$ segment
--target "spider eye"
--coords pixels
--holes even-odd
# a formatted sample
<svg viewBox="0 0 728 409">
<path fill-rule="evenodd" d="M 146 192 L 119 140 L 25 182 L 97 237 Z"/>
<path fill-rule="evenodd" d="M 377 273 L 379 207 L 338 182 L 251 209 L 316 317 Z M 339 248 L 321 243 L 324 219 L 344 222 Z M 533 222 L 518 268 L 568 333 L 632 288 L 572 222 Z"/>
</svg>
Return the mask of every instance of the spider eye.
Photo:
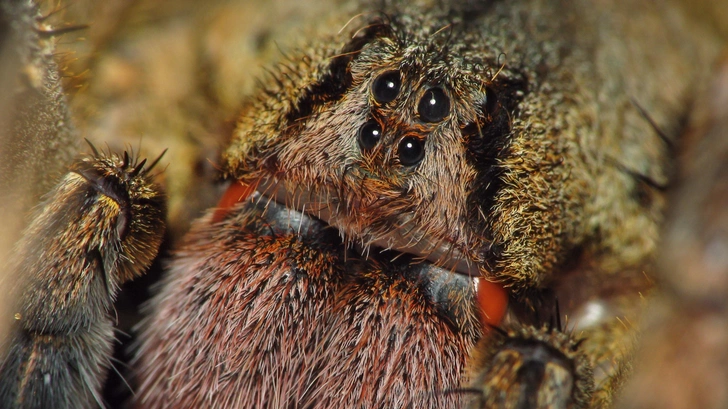
<svg viewBox="0 0 728 409">
<path fill-rule="evenodd" d="M 439 122 L 449 114 L 450 106 L 450 102 L 448 97 L 440 87 L 435 87 L 427 90 L 419 102 L 418 109 L 419 117 L 426 122 Z"/>
<path fill-rule="evenodd" d="M 380 103 L 385 103 L 393 101 L 399 94 L 401 83 L 400 75 L 399 71 L 387 71 L 376 78 L 373 83 L 371 89 L 375 100 Z"/>
<path fill-rule="evenodd" d="M 424 140 L 409 136 L 403 138 L 398 145 L 398 152 L 400 163 L 405 166 L 412 166 L 418 164 L 424 157 Z"/>
<path fill-rule="evenodd" d="M 378 122 L 372 119 L 363 124 L 359 129 L 358 136 L 358 140 L 360 147 L 364 150 L 368 150 L 373 148 L 378 142 L 381 138 L 382 134 L 382 129 Z"/>
</svg>

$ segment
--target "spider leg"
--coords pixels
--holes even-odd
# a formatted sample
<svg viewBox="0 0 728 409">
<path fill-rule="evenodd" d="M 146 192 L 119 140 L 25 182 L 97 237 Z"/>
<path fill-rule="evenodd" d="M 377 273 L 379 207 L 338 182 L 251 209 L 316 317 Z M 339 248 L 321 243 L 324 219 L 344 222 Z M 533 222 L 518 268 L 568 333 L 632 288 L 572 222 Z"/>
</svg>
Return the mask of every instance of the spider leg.
<svg viewBox="0 0 728 409">
<path fill-rule="evenodd" d="M 111 314 L 115 297 L 121 284 L 142 274 L 155 258 L 164 230 L 164 201 L 159 189 L 138 164 L 110 155 L 85 157 L 73 164 L 70 171 L 46 197 L 18 244 L 9 261 L 16 281 L 10 285 L 17 298 L 14 307 L 14 322 L 9 347 L 0 361 L 0 401 L 22 408 L 71 408 L 104 406 L 100 396 L 100 389 L 110 364 L 114 324 Z"/>
</svg>

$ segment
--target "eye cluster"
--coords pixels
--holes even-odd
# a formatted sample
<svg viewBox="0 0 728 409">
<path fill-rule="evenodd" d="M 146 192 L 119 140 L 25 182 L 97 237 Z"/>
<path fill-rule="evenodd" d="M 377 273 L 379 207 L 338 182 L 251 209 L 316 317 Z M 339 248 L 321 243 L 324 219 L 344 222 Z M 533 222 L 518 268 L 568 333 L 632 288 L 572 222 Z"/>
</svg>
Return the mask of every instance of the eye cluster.
<svg viewBox="0 0 728 409">
<path fill-rule="evenodd" d="M 451 108 L 450 98 L 441 86 L 434 86 L 426 89 L 418 101 L 416 114 L 420 121 L 427 123 L 435 123 L 440 122 L 449 116 Z M 397 70 L 391 70 L 380 74 L 375 78 L 371 85 L 370 91 L 373 98 L 378 104 L 387 104 L 394 101 L 401 95 L 402 85 L 401 73 Z M 425 154 L 425 139 L 410 135 L 406 135 L 399 140 L 397 147 L 397 153 L 400 163 L 404 166 L 414 166 L 421 162 Z M 371 150 L 381 141 L 384 131 L 382 124 L 374 119 L 370 119 L 361 126 L 358 132 L 358 140 L 360 148 L 365 151 Z"/>
</svg>

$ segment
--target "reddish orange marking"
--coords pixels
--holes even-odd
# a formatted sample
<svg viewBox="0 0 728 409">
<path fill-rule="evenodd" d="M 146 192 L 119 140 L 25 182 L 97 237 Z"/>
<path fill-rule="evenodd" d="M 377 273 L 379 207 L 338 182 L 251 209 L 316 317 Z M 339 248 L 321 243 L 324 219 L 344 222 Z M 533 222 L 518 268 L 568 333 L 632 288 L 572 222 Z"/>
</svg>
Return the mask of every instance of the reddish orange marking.
<svg viewBox="0 0 728 409">
<path fill-rule="evenodd" d="M 257 181 L 250 183 L 243 182 L 242 180 L 237 180 L 232 183 L 222 197 L 214 214 L 213 213 L 212 223 L 216 223 L 222 220 L 234 205 L 246 199 L 254 192 L 257 187 Z"/>
<path fill-rule="evenodd" d="M 478 286 L 478 303 L 481 308 L 481 319 L 486 333 L 489 326 L 498 326 L 506 312 L 508 301 L 508 295 L 505 289 L 499 284 L 491 282 L 481 277 Z"/>
</svg>

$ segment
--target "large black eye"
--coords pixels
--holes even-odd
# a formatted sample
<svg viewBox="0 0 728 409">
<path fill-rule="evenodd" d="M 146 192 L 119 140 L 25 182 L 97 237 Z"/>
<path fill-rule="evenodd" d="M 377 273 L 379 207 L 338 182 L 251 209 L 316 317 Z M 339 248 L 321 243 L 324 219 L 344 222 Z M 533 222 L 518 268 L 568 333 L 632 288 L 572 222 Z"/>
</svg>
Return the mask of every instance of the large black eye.
<svg viewBox="0 0 728 409">
<path fill-rule="evenodd" d="M 358 134 L 358 140 L 360 147 L 364 150 L 368 150 L 373 148 L 378 142 L 381 138 L 382 134 L 382 129 L 378 122 L 372 119 L 363 124 L 360 128 Z"/>
<path fill-rule="evenodd" d="M 405 166 L 412 166 L 418 164 L 424 157 L 424 140 L 409 136 L 403 138 L 398 145 L 398 152 L 400 163 Z"/>
<path fill-rule="evenodd" d="M 427 90 L 419 102 L 418 107 L 418 112 L 421 119 L 426 122 L 439 122 L 449 114 L 450 106 L 449 98 L 441 88 L 435 87 Z"/>
<path fill-rule="evenodd" d="M 372 93 L 376 101 L 380 103 L 385 103 L 393 101 L 399 94 L 401 83 L 400 75 L 399 71 L 387 71 L 377 77 L 372 85 Z"/>
</svg>

